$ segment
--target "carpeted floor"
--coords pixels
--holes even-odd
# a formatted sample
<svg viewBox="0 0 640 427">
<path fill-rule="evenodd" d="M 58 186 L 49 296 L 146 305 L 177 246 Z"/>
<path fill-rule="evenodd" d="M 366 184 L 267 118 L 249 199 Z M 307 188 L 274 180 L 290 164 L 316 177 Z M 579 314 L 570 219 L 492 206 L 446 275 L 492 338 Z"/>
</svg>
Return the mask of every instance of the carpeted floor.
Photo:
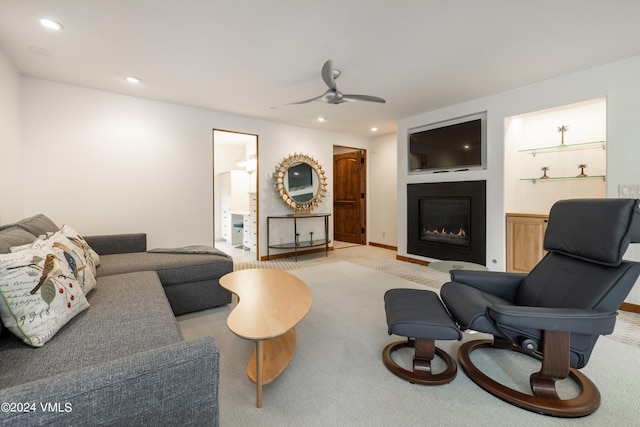
<svg viewBox="0 0 640 427">
<path fill-rule="evenodd" d="M 394 376 L 382 365 L 381 352 L 385 345 L 402 338 L 387 335 L 383 301 L 385 289 L 400 287 L 422 288 L 424 284 L 404 279 L 357 262 L 364 262 L 361 254 L 350 261 L 319 262 L 308 260 L 312 265 L 290 270 L 309 285 L 314 298 L 311 311 L 296 327 L 298 339 L 296 352 L 290 364 L 278 378 L 263 388 L 263 409 L 255 408 L 255 385 L 246 378 L 246 366 L 254 347 L 253 343 L 233 335 L 226 326 L 226 319 L 235 304 L 178 317 L 184 337 L 188 339 L 206 335 L 214 336 L 221 353 L 219 402 L 222 426 L 260 425 L 265 426 L 422 426 L 426 425 L 497 426 L 517 425 L 548 426 L 575 424 L 582 426 L 621 425 L 634 425 L 640 417 L 640 408 L 636 401 L 640 388 L 640 369 L 635 361 L 640 357 L 640 349 L 603 337 L 596 346 L 589 364 L 583 370 L 598 386 L 603 397 L 601 408 L 591 416 L 577 420 L 555 419 L 519 409 L 493 397 L 474 384 L 461 371 L 451 384 L 435 387 L 413 385 Z M 481 356 L 477 362 L 490 376 L 516 386 L 527 383 L 522 373 L 537 369 L 536 362 L 514 353 L 514 357 L 500 358 Z M 398 272 L 407 269 L 405 265 L 394 266 L 392 260 L 379 259 L 376 266 Z M 437 341 L 440 347 L 455 355 L 460 341 Z M 401 353 L 398 360 L 405 364 L 409 358 Z M 431 271 L 423 271 L 423 276 L 430 276 Z M 480 336 L 476 334 L 464 340 Z"/>
<path fill-rule="evenodd" d="M 373 246 L 344 244 L 338 244 L 337 248 L 329 252 L 327 257 L 323 254 L 300 255 L 297 262 L 292 258 L 285 258 L 268 261 L 244 261 L 234 262 L 234 269 L 239 270 L 249 268 L 270 268 L 284 270 L 294 270 L 307 267 L 342 261 L 366 267 L 417 283 L 425 285 L 437 290 L 444 283 L 449 280 L 449 274 L 435 269 L 412 263 L 397 260 L 395 251 Z M 633 346 L 640 347 L 640 314 L 621 311 L 617 319 L 615 331 L 609 338 Z"/>
</svg>

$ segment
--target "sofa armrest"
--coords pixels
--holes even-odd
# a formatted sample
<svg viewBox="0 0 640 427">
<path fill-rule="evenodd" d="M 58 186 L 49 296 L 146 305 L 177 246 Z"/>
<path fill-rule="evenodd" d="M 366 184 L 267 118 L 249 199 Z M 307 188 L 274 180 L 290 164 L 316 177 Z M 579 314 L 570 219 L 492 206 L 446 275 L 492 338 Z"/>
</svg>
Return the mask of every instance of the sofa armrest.
<svg viewBox="0 0 640 427">
<path fill-rule="evenodd" d="M 168 426 L 182 425 L 186 419 L 193 425 L 219 426 L 218 390 L 219 376 L 219 351 L 211 336 L 173 344 L 95 366 L 74 371 L 71 366 L 67 373 L 0 390 L 0 402 L 16 402 L 33 404 L 27 411 L 2 413 L 0 425 L 14 426 L 49 425 L 145 425 Z"/>
<path fill-rule="evenodd" d="M 120 254 L 125 253 L 146 252 L 147 248 L 146 235 L 145 233 L 129 233 L 127 234 L 95 235 L 93 236 L 83 236 L 91 248 L 98 253 L 98 255 Z"/>
</svg>

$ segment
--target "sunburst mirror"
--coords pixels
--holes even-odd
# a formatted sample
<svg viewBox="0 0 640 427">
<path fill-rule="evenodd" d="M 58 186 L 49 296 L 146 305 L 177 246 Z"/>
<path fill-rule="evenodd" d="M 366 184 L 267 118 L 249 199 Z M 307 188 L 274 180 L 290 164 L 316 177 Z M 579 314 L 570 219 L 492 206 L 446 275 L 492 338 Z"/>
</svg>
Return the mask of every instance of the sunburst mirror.
<svg viewBox="0 0 640 427">
<path fill-rule="evenodd" d="M 275 181 L 275 187 L 282 201 L 288 206 L 293 209 L 295 214 L 308 214 L 321 203 L 327 192 L 327 182 L 325 174 L 320 163 L 312 157 L 305 154 L 294 153 L 283 159 L 281 163 L 276 166 Z"/>
</svg>

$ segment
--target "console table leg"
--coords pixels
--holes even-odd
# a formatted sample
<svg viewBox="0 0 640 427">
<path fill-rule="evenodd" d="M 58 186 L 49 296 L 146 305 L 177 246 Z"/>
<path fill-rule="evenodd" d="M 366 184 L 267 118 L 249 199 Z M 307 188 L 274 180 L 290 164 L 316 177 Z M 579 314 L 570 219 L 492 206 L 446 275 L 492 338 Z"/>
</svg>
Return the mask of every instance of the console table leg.
<svg viewBox="0 0 640 427">
<path fill-rule="evenodd" d="M 325 256 L 328 257 L 328 250 L 329 244 L 328 231 L 329 227 L 328 220 L 328 216 L 325 216 Z"/>
</svg>

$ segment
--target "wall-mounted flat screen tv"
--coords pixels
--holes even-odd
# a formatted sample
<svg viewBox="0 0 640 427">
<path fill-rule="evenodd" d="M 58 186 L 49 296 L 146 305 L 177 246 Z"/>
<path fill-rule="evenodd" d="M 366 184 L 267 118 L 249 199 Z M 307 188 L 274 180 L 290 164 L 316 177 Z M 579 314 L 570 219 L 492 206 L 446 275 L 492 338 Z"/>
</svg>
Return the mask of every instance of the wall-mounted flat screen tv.
<svg viewBox="0 0 640 427">
<path fill-rule="evenodd" d="M 410 129 L 408 133 L 409 159 L 409 172 L 442 172 L 457 171 L 486 168 L 486 112 L 484 112 Z"/>
<path fill-rule="evenodd" d="M 288 170 L 288 187 L 289 191 L 298 190 L 307 188 L 312 187 L 313 183 L 313 172 L 312 167 L 308 164 L 303 162 L 292 165 Z"/>
</svg>

